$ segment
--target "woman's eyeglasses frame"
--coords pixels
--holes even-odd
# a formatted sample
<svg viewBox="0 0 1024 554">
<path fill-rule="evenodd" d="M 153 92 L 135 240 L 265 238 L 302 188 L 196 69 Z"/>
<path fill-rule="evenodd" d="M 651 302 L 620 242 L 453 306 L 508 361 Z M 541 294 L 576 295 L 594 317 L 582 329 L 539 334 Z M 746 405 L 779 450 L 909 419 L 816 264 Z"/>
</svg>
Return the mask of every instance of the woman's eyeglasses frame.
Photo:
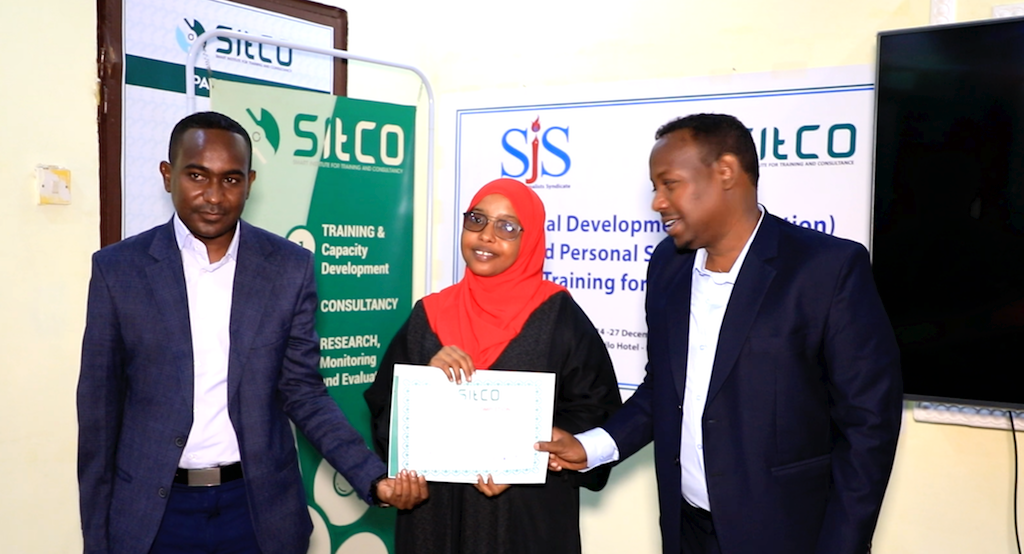
<svg viewBox="0 0 1024 554">
<path fill-rule="evenodd" d="M 463 225 L 464 230 L 472 232 L 480 232 L 484 230 L 489 223 L 494 222 L 494 233 L 497 237 L 507 241 L 513 241 L 518 239 L 523 231 L 522 226 L 517 223 L 503 219 L 493 219 L 484 214 L 473 211 L 463 213 L 464 220 Z"/>
</svg>

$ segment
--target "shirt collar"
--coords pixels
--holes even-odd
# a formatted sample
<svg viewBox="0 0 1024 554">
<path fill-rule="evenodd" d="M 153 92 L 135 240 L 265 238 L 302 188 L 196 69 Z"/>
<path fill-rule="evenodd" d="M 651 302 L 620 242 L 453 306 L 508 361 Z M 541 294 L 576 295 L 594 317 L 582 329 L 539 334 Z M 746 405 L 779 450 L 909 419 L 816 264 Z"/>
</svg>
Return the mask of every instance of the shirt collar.
<svg viewBox="0 0 1024 554">
<path fill-rule="evenodd" d="M 705 267 L 707 256 L 707 251 L 703 247 L 696 250 L 693 269 L 702 277 L 711 277 L 716 283 L 723 284 L 734 284 L 749 248 L 757 234 L 764 217 L 765 211 L 764 206 L 758 203 L 758 207 L 760 214 L 759 219 L 754 229 L 728 273 L 720 273 L 708 271 Z"/>
<path fill-rule="evenodd" d="M 180 251 L 185 252 L 192 252 L 199 256 L 205 263 L 209 264 L 209 257 L 206 245 L 196 238 L 175 213 L 172 218 L 176 242 Z M 240 221 L 236 223 L 234 235 L 225 255 L 221 260 L 214 264 L 210 264 L 214 269 L 225 263 L 227 259 L 237 260 L 237 256 L 240 232 Z"/>
</svg>

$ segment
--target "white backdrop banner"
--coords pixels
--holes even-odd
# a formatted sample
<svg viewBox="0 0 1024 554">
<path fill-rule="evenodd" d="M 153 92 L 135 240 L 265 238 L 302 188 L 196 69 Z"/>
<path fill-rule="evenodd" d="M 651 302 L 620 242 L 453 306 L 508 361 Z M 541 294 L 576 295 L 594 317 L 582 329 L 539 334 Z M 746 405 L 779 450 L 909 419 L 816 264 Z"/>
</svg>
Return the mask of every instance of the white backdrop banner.
<svg viewBox="0 0 1024 554">
<path fill-rule="evenodd" d="M 132 0 L 124 2 L 124 31 L 125 77 L 123 115 L 122 184 L 123 236 L 128 237 L 165 222 L 172 216 L 173 208 L 158 171 L 158 163 L 166 159 L 170 132 L 178 121 L 188 114 L 185 98 L 185 65 L 191 44 L 205 31 L 223 29 L 303 43 L 325 48 L 333 48 L 334 29 L 328 26 L 224 0 Z M 207 69 L 217 72 L 221 78 L 257 84 L 276 85 L 330 93 L 333 81 L 333 58 L 252 42 L 220 38 L 209 42 L 197 62 L 195 83 L 198 110 L 208 110 L 210 86 Z"/>
<path fill-rule="evenodd" d="M 647 357 L 644 312 L 647 264 L 656 244 L 665 237 L 659 216 L 651 210 L 652 187 L 648 174 L 648 158 L 656 130 L 668 121 L 689 114 L 710 112 L 736 115 L 751 131 L 760 159 L 759 199 L 768 211 L 792 223 L 869 245 L 874 100 L 872 71 L 866 65 L 815 70 L 680 80 L 669 82 L 618 83 L 581 88 L 484 92 L 462 95 L 448 102 L 444 112 L 454 119 L 453 135 L 444 144 L 454 144 L 454 164 L 445 168 L 447 189 L 439 189 L 446 223 L 439 234 L 440 288 L 461 278 L 464 266 L 459 251 L 460 214 L 479 187 L 501 176 L 523 180 L 541 196 L 547 209 L 547 256 L 544 277 L 568 288 L 603 336 L 613 360 L 623 394 L 628 396 L 643 379 Z"/>
</svg>

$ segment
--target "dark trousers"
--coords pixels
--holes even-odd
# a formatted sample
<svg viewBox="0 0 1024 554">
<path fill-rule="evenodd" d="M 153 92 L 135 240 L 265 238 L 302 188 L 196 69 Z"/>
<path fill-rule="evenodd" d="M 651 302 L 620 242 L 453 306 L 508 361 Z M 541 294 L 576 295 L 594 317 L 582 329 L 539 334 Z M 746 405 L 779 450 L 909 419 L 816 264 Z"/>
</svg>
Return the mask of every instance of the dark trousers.
<svg viewBox="0 0 1024 554">
<path fill-rule="evenodd" d="M 710 512 L 693 506 L 683 499 L 682 504 L 681 531 L 681 554 L 721 554 L 720 548 Z"/>
<path fill-rule="evenodd" d="M 164 516 L 149 554 L 259 554 L 243 478 L 221 485 L 206 487 L 191 487 L 179 484 L 173 485 Z"/>
</svg>

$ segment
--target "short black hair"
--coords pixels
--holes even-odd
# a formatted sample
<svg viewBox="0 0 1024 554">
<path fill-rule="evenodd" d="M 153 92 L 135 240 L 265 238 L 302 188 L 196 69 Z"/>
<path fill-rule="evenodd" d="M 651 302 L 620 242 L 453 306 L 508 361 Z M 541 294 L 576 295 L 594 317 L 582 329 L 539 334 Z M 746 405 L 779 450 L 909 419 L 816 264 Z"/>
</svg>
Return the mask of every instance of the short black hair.
<svg viewBox="0 0 1024 554">
<path fill-rule="evenodd" d="M 241 136 L 245 141 L 248 152 L 248 169 L 251 169 L 252 149 L 252 143 L 249 134 L 238 122 L 223 114 L 211 111 L 194 113 L 182 119 L 176 124 L 171 133 L 168 154 L 168 161 L 173 165 L 177 154 L 180 150 L 184 134 L 190 129 L 215 129 L 224 130 Z"/>
<path fill-rule="evenodd" d="M 694 141 L 699 144 L 702 152 L 701 161 L 708 167 L 727 153 L 736 156 L 743 171 L 747 173 L 756 189 L 759 176 L 759 164 L 755 145 L 749 129 L 734 116 L 723 114 L 705 114 L 690 115 L 673 120 L 660 127 L 656 132 L 655 139 L 658 140 L 671 133 L 682 130 L 687 130 Z"/>
</svg>

